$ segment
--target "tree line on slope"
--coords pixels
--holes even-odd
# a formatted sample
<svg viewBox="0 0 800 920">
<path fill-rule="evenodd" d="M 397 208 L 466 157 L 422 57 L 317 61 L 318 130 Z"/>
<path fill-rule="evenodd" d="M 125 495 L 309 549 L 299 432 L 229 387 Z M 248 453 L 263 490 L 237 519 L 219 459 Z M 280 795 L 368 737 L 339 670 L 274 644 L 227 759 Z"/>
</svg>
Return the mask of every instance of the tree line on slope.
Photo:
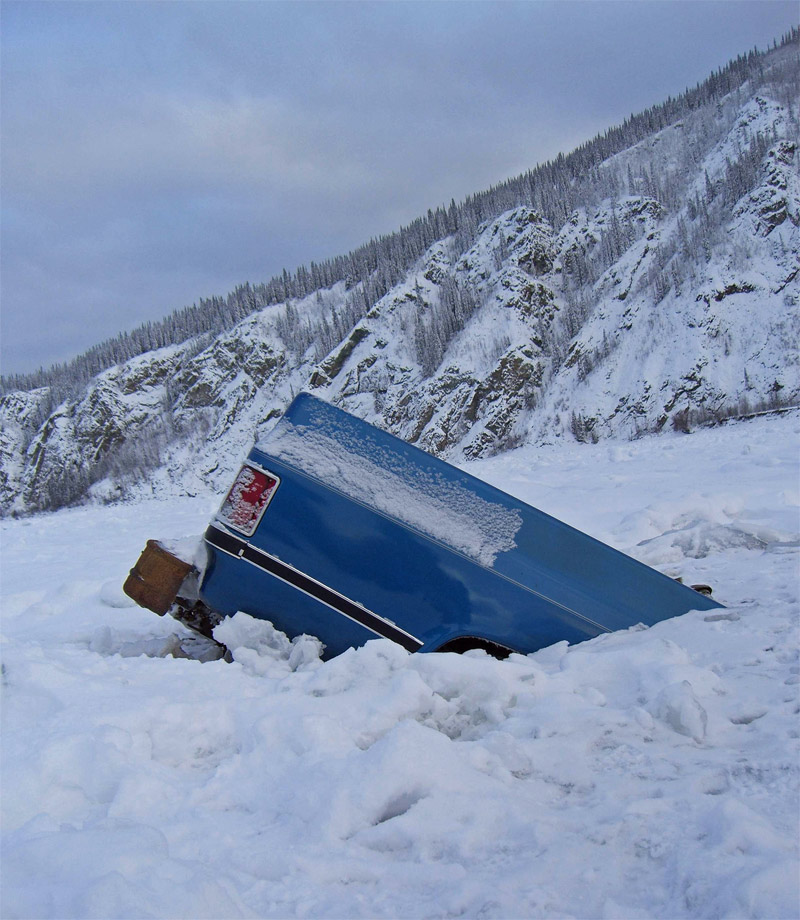
<svg viewBox="0 0 800 920">
<path fill-rule="evenodd" d="M 53 406 L 76 394 L 91 378 L 108 368 L 150 351 L 203 336 L 210 338 L 226 330 L 257 310 L 298 299 L 341 282 L 350 290 L 359 284 L 365 312 L 397 283 L 433 242 L 454 235 L 459 252 L 467 248 L 484 222 L 518 205 L 532 206 L 554 226 L 561 226 L 576 207 L 609 194 L 634 193 L 631 176 L 623 189 L 614 173 L 601 174 L 598 167 L 613 156 L 703 107 L 720 100 L 748 83 L 753 87 L 773 82 L 792 116 L 796 119 L 797 62 L 779 60 L 766 68 L 766 57 L 800 42 L 800 29 L 794 28 L 768 52 L 754 50 L 731 61 L 694 88 L 625 120 L 565 155 L 561 154 L 529 171 L 446 207 L 436 207 L 397 232 L 371 240 L 348 254 L 300 267 L 292 274 L 286 270 L 263 284 L 242 283 L 225 297 L 213 296 L 175 311 L 159 322 L 149 322 L 98 344 L 72 360 L 33 372 L 0 377 L 0 394 L 46 387 L 52 389 L 46 403 Z M 652 173 L 637 178 L 660 201 L 669 203 L 675 189 L 658 188 L 658 180 Z M 327 334 L 325 342 L 335 346 L 335 335 Z M 744 179 L 736 175 L 737 186 Z"/>
</svg>

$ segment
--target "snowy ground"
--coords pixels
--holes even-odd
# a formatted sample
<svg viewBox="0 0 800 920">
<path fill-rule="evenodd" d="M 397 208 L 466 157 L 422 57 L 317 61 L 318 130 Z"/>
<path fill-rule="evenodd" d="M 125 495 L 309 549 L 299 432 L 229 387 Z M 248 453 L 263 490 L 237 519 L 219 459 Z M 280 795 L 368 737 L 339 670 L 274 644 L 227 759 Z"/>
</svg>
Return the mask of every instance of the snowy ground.
<svg viewBox="0 0 800 920">
<path fill-rule="evenodd" d="M 228 625 L 227 641 L 238 648 L 233 664 L 161 657 L 175 646 L 176 623 L 127 605 L 119 586 L 148 536 L 176 538 L 202 530 L 217 500 L 209 498 L 74 510 L 2 524 L 3 678 L 2 812 L 2 918 L 355 917 L 797 918 L 798 902 L 798 542 L 798 414 L 636 442 L 520 451 L 469 467 L 471 471 L 667 572 L 711 584 L 728 610 L 691 614 L 659 625 L 498 662 L 481 654 L 412 656 L 383 639 L 322 664 L 311 641 L 290 643 L 239 616 Z"/>
</svg>

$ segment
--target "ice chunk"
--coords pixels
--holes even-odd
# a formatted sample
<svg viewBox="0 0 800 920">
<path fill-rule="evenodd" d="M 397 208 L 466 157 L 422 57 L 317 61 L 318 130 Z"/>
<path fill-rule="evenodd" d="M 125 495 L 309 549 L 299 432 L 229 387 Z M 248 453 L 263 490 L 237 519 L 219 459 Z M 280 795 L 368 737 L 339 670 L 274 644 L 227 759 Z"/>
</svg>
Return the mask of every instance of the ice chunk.
<svg viewBox="0 0 800 920">
<path fill-rule="evenodd" d="M 699 743 L 705 738 L 706 734 L 708 718 L 706 710 L 695 697 L 692 686 L 686 679 L 667 687 L 660 693 L 654 702 L 651 712 L 658 718 L 679 733 L 687 736 Z"/>
</svg>

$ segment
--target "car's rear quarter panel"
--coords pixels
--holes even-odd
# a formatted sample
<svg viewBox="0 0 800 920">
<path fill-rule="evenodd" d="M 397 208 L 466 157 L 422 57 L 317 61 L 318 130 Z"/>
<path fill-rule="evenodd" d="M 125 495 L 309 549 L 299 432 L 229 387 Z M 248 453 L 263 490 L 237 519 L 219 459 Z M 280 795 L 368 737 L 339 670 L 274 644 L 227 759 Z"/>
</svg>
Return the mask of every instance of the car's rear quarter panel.
<svg viewBox="0 0 800 920">
<path fill-rule="evenodd" d="M 254 447 L 249 460 L 280 479 L 280 484 L 249 543 L 401 627 L 430 651 L 459 636 L 473 635 L 526 653 L 560 640 L 574 642 L 642 622 L 649 625 L 692 609 L 711 609 L 720 605 L 610 547 L 450 465 L 304 393 L 296 399 L 261 450 Z M 378 634 L 249 563 L 211 548 L 211 562 L 203 586 L 203 598 L 214 608 L 229 615 L 239 610 L 270 620 L 290 635 L 309 633 L 319 636 L 333 655 Z M 422 521 L 416 526 L 370 504 L 371 489 L 361 490 L 358 500 L 330 472 L 330 463 L 317 463 L 312 450 L 320 433 L 335 447 L 333 466 L 351 463 L 349 471 L 364 469 L 364 458 L 372 461 L 370 488 L 385 489 L 397 482 L 398 494 L 424 502 L 431 493 L 431 516 L 441 507 L 441 496 L 455 495 L 448 521 L 463 520 L 466 534 L 486 508 L 518 526 L 511 542 L 487 559 L 452 548 L 464 542 Z M 282 431 L 300 435 L 302 468 L 281 453 Z"/>
<path fill-rule="evenodd" d="M 281 478 L 280 485 L 250 543 L 393 622 L 432 649 L 459 635 L 476 635 L 525 651 L 565 639 L 575 642 L 596 635 L 600 629 L 432 539 L 332 489 L 256 450 L 249 458 Z M 247 562 L 214 550 L 204 585 L 203 598 L 216 609 L 232 614 L 239 610 L 271 620 L 290 635 L 312 632 L 323 640 L 332 655 L 377 634 Z"/>
</svg>

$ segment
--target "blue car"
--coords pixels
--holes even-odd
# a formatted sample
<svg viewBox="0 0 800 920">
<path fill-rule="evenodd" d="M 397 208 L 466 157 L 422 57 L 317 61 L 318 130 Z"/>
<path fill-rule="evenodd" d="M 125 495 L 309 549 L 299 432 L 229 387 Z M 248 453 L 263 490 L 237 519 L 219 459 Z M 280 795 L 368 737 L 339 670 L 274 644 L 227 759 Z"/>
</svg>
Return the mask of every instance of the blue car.
<svg viewBox="0 0 800 920">
<path fill-rule="evenodd" d="M 717 602 L 450 465 L 308 394 L 298 396 L 265 440 L 254 447 L 204 536 L 209 560 L 197 592 L 182 591 L 190 565 L 174 573 L 171 587 L 157 574 L 149 577 L 141 558 L 125 587 L 139 602 L 154 609 L 151 587 L 161 579 L 159 607 L 206 634 L 220 618 L 240 611 L 268 620 L 291 637 L 305 632 L 320 638 L 328 658 L 376 637 L 390 638 L 411 652 L 454 651 L 481 648 L 501 656 L 513 651 L 528 653 L 562 640 L 572 643 L 640 623 L 649 625 L 691 610 L 721 607 Z"/>
</svg>

